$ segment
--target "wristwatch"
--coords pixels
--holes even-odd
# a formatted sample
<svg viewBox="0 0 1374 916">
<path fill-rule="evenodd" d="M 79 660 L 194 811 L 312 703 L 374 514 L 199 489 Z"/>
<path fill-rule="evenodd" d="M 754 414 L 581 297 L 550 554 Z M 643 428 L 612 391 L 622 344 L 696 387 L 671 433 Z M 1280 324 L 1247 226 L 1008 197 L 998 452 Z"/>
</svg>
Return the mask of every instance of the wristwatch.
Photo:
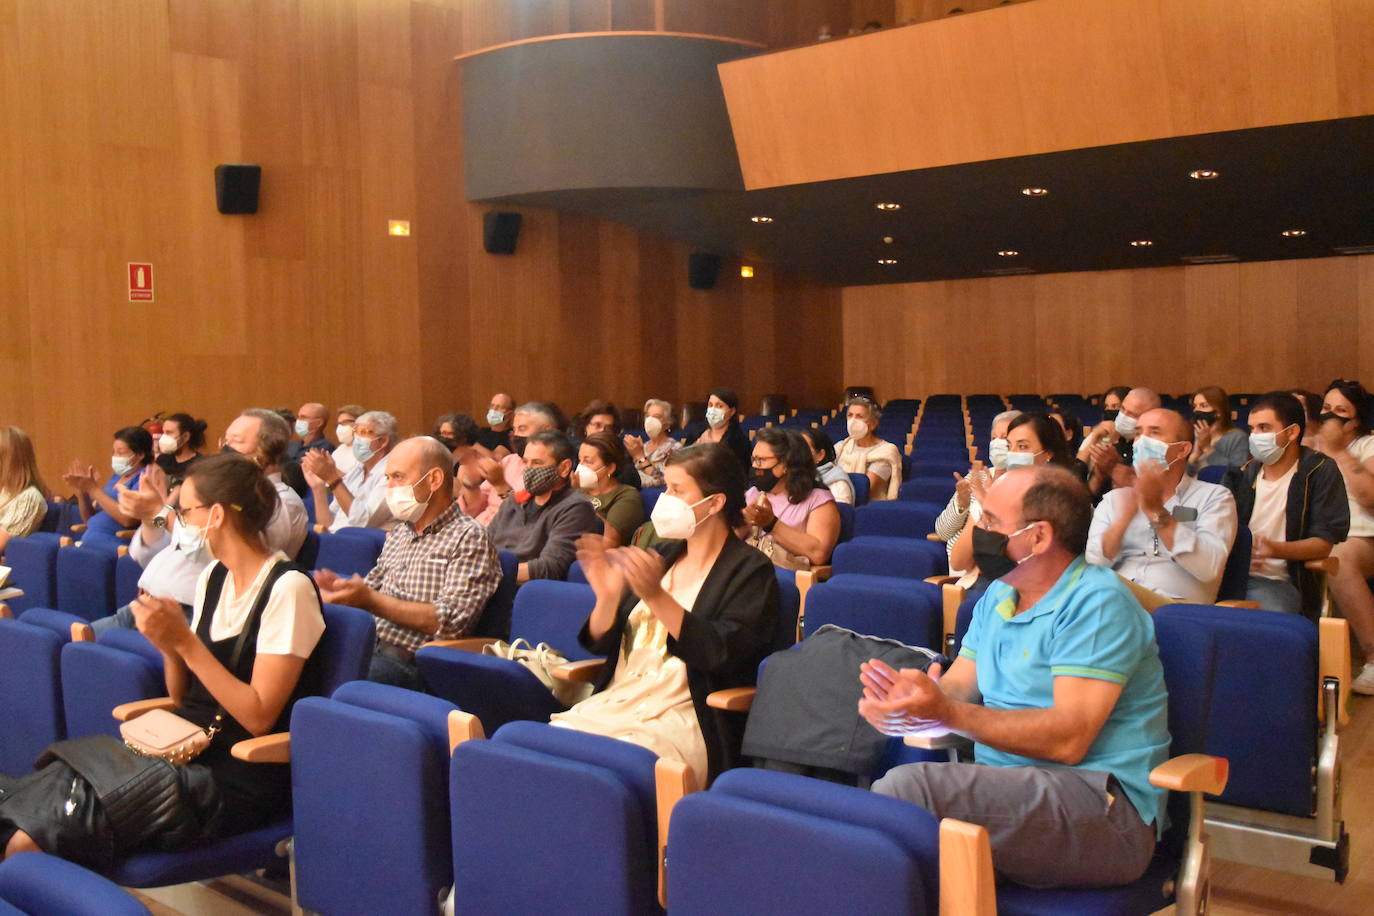
<svg viewBox="0 0 1374 916">
<path fill-rule="evenodd" d="M 168 526 L 168 521 L 174 510 L 170 505 L 165 505 L 150 521 L 153 526 L 161 530 L 166 530 Z"/>
</svg>

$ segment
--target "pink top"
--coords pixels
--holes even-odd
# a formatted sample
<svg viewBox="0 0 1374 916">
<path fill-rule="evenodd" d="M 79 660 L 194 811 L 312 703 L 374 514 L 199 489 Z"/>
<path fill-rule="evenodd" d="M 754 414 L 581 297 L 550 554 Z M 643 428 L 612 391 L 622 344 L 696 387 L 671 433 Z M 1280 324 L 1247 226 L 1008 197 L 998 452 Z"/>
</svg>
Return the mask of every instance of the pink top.
<svg viewBox="0 0 1374 916">
<path fill-rule="evenodd" d="M 769 493 L 767 497 L 775 516 L 784 524 L 804 531 L 810 514 L 815 508 L 828 502 L 834 502 L 834 496 L 826 486 L 821 485 L 816 487 L 806 499 L 799 503 L 789 503 L 786 493 L 780 494 Z M 756 487 L 750 487 L 746 494 L 746 503 L 753 504 L 757 502 L 759 493 Z"/>
</svg>

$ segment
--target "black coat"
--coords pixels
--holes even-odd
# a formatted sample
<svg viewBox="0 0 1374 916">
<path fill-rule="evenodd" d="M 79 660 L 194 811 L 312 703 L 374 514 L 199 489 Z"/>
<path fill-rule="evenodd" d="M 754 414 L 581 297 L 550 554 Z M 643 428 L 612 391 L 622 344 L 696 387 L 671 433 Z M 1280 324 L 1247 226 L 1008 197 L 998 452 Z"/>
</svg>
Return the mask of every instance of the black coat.
<svg viewBox="0 0 1374 916">
<path fill-rule="evenodd" d="M 778 586 L 773 565 L 762 553 L 730 534 L 703 584 L 693 607 L 684 617 L 679 638 L 668 638 L 666 651 L 684 661 L 691 696 L 708 752 L 708 782 L 725 769 L 735 766 L 743 733 L 744 717 L 708 707 L 706 697 L 715 690 L 755 685 L 759 662 L 772 650 L 779 611 Z M 585 622 L 578 639 L 589 652 L 606 656 L 608 661 L 595 688 L 598 693 L 610 684 L 621 656 L 621 648 L 628 618 L 640 599 L 628 588 L 618 608 L 615 623 L 601 638 L 593 640 Z M 670 541 L 659 548 L 670 566 L 685 554 L 685 541 Z"/>
<path fill-rule="evenodd" d="M 752 446 L 747 433 L 742 429 L 737 417 L 731 417 L 721 441 L 736 456 L 747 476 L 751 468 Z M 703 420 L 696 420 L 685 429 L 685 445 L 693 445 L 707 429 L 709 425 Z"/>
<path fill-rule="evenodd" d="M 1349 504 L 1343 478 L 1334 460 L 1303 446 L 1287 495 L 1285 538 L 1289 542 L 1316 536 L 1337 545 L 1347 538 L 1350 525 Z M 1227 471 L 1221 483 L 1234 495 L 1239 524 L 1248 526 L 1254 509 L 1256 481 L 1263 466 L 1253 458 L 1243 466 Z M 1317 576 L 1299 561 L 1289 561 L 1288 566 L 1290 579 L 1300 592 L 1304 614 L 1315 619 L 1319 612 L 1322 597 Z"/>
</svg>

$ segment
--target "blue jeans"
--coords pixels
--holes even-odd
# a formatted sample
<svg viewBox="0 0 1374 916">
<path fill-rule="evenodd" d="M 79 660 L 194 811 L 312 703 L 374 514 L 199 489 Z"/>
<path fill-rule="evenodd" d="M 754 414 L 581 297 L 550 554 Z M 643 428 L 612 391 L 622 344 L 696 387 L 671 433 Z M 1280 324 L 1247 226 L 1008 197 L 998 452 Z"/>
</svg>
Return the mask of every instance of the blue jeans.
<svg viewBox="0 0 1374 916">
<path fill-rule="evenodd" d="M 1246 596 L 1247 600 L 1258 602 L 1263 610 L 1292 614 L 1301 614 L 1301 596 L 1296 587 L 1287 579 L 1280 580 L 1251 575 L 1248 579 Z"/>
<path fill-rule="evenodd" d="M 414 662 L 407 664 L 394 657 L 373 651 L 366 680 L 390 685 L 419 692 L 425 692 L 424 683 Z"/>
</svg>

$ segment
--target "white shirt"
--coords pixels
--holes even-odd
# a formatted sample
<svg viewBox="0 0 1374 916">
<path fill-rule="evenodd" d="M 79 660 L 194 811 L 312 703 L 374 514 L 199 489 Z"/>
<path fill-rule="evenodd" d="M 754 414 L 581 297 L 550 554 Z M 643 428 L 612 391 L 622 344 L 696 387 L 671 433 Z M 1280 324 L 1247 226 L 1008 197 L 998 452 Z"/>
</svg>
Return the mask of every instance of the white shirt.
<svg viewBox="0 0 1374 916">
<path fill-rule="evenodd" d="M 359 463 L 353 453 L 351 445 L 343 445 L 341 444 L 332 451 L 332 457 L 338 471 L 342 474 L 346 475 Z"/>
<path fill-rule="evenodd" d="M 1374 515 L 1359 504 L 1352 494 L 1352 490 L 1347 483 L 1350 517 L 1349 537 L 1374 537 Z M 1374 455 L 1374 434 L 1355 439 L 1348 447 L 1348 452 L 1361 464 Z"/>
<path fill-rule="evenodd" d="M 359 463 L 343 477 L 343 483 L 352 495 L 353 499 L 349 513 L 344 514 L 336 500 L 331 499 L 329 507 L 333 517 L 328 531 L 335 532 L 347 527 L 361 527 L 380 528 L 393 519 L 385 498 L 386 492 L 385 474 L 390 453 L 380 459 L 365 476 L 364 464 Z"/>
<path fill-rule="evenodd" d="M 1253 537 L 1257 540 L 1261 537 L 1277 542 L 1286 542 L 1286 511 L 1289 489 L 1297 467 L 1296 461 L 1285 474 L 1273 481 L 1266 480 L 1262 469 L 1255 481 L 1255 500 L 1249 525 Z M 1252 574 L 1267 578 L 1287 581 L 1289 577 L 1286 560 L 1271 558 L 1264 561 L 1260 568 L 1252 570 Z"/>
<path fill-rule="evenodd" d="M 284 574 L 275 585 L 264 610 L 256 642 L 257 654 L 286 655 L 308 658 L 325 630 L 321 607 L 312 584 L 303 573 L 291 571 Z M 278 550 L 266 561 L 242 596 L 237 594 L 232 573 L 226 576 L 210 628 L 210 638 L 217 642 L 234 637 L 242 631 L 268 574 L 278 560 L 286 559 Z M 201 618 L 210 570 L 216 565 L 212 563 L 203 570 L 198 580 L 191 628 L 196 629 Z"/>
<path fill-rule="evenodd" d="M 279 550 L 293 558 L 298 554 L 307 534 L 308 516 L 301 498 L 289 485 L 284 484 L 280 472 L 267 475 L 278 493 L 279 503 L 266 528 L 265 537 L 268 550 Z"/>
<path fill-rule="evenodd" d="M 1215 601 L 1238 524 L 1234 498 L 1225 487 L 1184 476 L 1163 507 L 1172 513 L 1179 507 L 1192 508 L 1197 514 L 1193 521 L 1181 521 L 1174 526 L 1172 551 L 1157 537 L 1139 508 L 1133 487 L 1111 490 L 1099 503 L 1091 525 L 1086 555 L 1088 562 L 1111 568 L 1125 578 L 1167 597 L 1193 603 L 1209 604 Z M 1118 555 L 1110 562 L 1102 552 L 1103 535 L 1123 511 L 1134 515 L 1124 534 Z"/>
</svg>

